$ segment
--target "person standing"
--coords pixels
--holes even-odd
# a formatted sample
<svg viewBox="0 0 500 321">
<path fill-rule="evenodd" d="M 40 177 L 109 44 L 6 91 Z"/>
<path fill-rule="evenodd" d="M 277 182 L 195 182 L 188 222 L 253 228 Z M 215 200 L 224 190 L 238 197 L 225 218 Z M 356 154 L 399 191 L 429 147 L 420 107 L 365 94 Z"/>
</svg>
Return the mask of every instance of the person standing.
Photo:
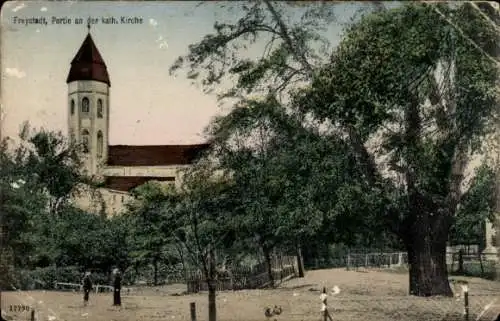
<svg viewBox="0 0 500 321">
<path fill-rule="evenodd" d="M 86 273 L 85 271 L 84 277 L 82 283 L 83 283 L 84 299 L 84 306 L 87 306 L 88 304 L 90 291 L 92 290 L 92 282 L 90 278 L 90 275 L 91 273 L 87 271 Z"/>
<path fill-rule="evenodd" d="M 114 280 L 113 285 L 114 289 L 113 304 L 115 306 L 121 306 L 121 285 L 122 277 L 120 271 L 117 269 L 115 269 L 114 272 Z"/>
</svg>

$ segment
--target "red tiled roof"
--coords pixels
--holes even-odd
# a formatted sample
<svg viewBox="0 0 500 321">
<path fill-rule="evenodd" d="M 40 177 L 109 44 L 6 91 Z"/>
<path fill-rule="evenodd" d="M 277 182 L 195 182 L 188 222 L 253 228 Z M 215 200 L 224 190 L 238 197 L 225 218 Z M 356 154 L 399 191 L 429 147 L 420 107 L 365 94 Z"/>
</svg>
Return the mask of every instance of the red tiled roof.
<svg viewBox="0 0 500 321">
<path fill-rule="evenodd" d="M 187 165 L 192 163 L 199 156 L 201 152 L 207 149 L 211 145 L 207 144 L 198 144 L 194 145 L 156 145 L 146 146 L 118 145 L 112 145 L 108 147 L 108 156 L 107 165 L 112 166 L 150 166 L 173 165 Z"/>
<path fill-rule="evenodd" d="M 67 83 L 79 80 L 93 80 L 103 82 L 110 86 L 110 81 L 106 65 L 97 48 L 90 34 L 90 32 L 83 42 L 79 50 L 72 61 L 70 71 L 67 78 Z"/>
<path fill-rule="evenodd" d="M 166 181 L 174 182 L 176 178 L 172 177 L 160 177 L 138 176 L 107 176 L 105 179 L 105 187 L 109 189 L 126 192 L 128 192 L 134 188 L 144 184 L 149 181 L 154 180 L 163 182 Z"/>
</svg>

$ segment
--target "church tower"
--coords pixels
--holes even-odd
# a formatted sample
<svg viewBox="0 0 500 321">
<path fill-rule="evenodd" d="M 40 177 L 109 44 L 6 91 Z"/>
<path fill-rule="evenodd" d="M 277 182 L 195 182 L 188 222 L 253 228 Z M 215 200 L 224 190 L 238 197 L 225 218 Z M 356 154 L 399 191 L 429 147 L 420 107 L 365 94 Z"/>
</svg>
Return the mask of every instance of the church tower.
<svg viewBox="0 0 500 321">
<path fill-rule="evenodd" d="M 109 130 L 109 122 L 110 110 L 109 105 L 110 81 L 106 66 L 90 34 L 90 25 L 88 25 L 88 33 L 76 55 L 71 62 L 71 67 L 66 81 L 68 85 L 68 124 L 69 136 L 72 141 L 83 146 L 83 157 L 85 169 L 89 175 L 99 174 L 99 170 L 106 162 L 108 154 Z"/>
</svg>

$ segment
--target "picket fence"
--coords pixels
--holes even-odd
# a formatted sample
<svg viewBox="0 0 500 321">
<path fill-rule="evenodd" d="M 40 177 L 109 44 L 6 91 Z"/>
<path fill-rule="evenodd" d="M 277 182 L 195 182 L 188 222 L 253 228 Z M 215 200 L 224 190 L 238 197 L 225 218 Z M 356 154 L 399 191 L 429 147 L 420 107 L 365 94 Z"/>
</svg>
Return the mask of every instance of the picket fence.
<svg viewBox="0 0 500 321">
<path fill-rule="evenodd" d="M 262 288 L 270 284 L 269 275 L 266 262 L 250 266 L 241 266 L 232 268 L 229 273 L 224 273 L 224 275 L 219 275 L 214 282 L 215 287 L 217 291 L 237 290 Z M 279 283 L 295 276 L 298 272 L 298 265 L 296 256 L 285 256 L 272 259 L 271 268 L 274 282 Z M 208 290 L 208 285 L 201 271 L 189 271 L 186 273 L 187 293 L 195 293 Z"/>
</svg>

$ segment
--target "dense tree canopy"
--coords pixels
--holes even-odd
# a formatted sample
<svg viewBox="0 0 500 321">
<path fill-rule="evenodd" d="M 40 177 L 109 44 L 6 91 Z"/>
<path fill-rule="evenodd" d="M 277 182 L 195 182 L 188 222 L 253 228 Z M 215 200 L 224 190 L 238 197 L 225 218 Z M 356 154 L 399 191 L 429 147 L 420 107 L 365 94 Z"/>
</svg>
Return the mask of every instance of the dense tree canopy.
<svg viewBox="0 0 500 321">
<path fill-rule="evenodd" d="M 2 256 L 8 255 L 7 262 L 18 270 L 40 268 L 51 266 L 76 266 L 82 269 L 89 268 L 108 270 L 113 266 L 127 267 L 129 260 L 124 236 L 123 225 L 117 220 L 112 220 L 77 209 L 71 202 L 71 197 L 77 195 L 83 184 L 93 184 L 92 179 L 80 171 L 79 147 L 68 144 L 62 134 L 43 130 L 32 130 L 26 124 L 20 134 L 21 139 L 18 145 L 11 144 L 9 139 L 3 140 L 0 152 L 0 202 L 2 234 Z"/>
<path fill-rule="evenodd" d="M 214 136 L 232 147 L 242 133 L 252 133 L 254 140 L 250 145 L 257 146 L 262 132 L 269 133 L 261 153 L 249 151 L 248 145 L 218 150 L 219 154 L 244 163 L 234 177 L 244 182 L 250 200 L 262 205 L 250 211 L 267 217 L 272 214 L 282 231 L 285 225 L 279 210 L 281 201 L 291 205 L 303 195 L 311 205 L 315 194 L 301 183 L 292 186 L 292 195 L 286 188 L 291 182 L 278 179 L 279 184 L 274 183 L 276 173 L 293 168 L 295 176 L 310 179 L 312 174 L 306 170 L 302 173 L 284 157 L 280 159 L 278 168 L 273 162 L 288 141 L 293 143 L 288 155 L 305 155 L 295 140 L 305 128 L 326 128 L 330 135 L 316 130 L 317 142 L 307 146 L 308 152 L 320 145 L 319 141 L 337 137 L 342 148 L 319 150 L 317 160 L 336 163 L 343 157 L 352 158 L 352 169 L 339 167 L 351 179 L 346 187 L 339 180 L 331 180 L 329 167 L 313 166 L 322 171 L 312 185 L 321 186 L 321 182 L 329 182 L 324 199 L 333 200 L 327 208 L 302 206 L 299 211 L 314 224 L 316 212 L 326 214 L 337 208 L 339 220 L 333 223 L 339 231 L 348 231 L 352 223 L 359 223 L 359 215 L 366 222 L 383 221 L 406 244 L 410 260 L 410 293 L 418 295 L 451 294 L 446 277 L 445 246 L 461 197 L 460 187 L 471 154 L 477 151 L 481 140 L 489 131 L 496 114 L 497 95 L 496 91 L 497 65 L 494 59 L 498 44 L 495 28 L 477 7 L 466 3 L 452 6 L 444 4 L 410 4 L 365 15 L 348 26 L 339 45 L 330 53 L 316 59 L 312 52 L 318 48 L 319 30 L 308 18 L 314 17 L 323 22 L 327 8 L 315 13 L 315 6 L 305 9 L 302 20 L 287 19 L 292 15 L 286 4 L 277 5 L 268 1 L 257 1 L 244 8 L 242 18 L 235 23 L 217 24 L 214 33 L 190 47 L 189 55 L 179 59 L 172 70 L 188 67 L 192 78 L 200 77 L 207 89 L 224 78 L 236 76 L 237 80 L 227 96 L 236 97 L 246 108 L 236 108 L 229 116 L 220 121 Z M 257 112 L 250 112 L 256 104 L 244 96 L 258 88 L 267 95 L 273 95 L 285 88 L 292 94 L 290 102 L 259 104 Z M 271 39 L 260 60 L 250 60 L 237 55 L 244 46 L 257 40 L 265 41 Z M 295 130 L 283 140 L 271 123 L 283 124 L 280 113 L 288 115 Z M 221 165 L 231 169 L 231 162 L 224 161 Z M 255 121 L 262 114 L 267 121 Z M 302 188 L 299 195 L 295 194 L 299 184 Z M 273 186 L 277 188 L 282 193 L 273 193 Z M 242 126 L 234 126 L 235 117 Z M 300 86 L 291 80 L 298 78 Z M 330 197 L 341 194 L 341 198 Z"/>
</svg>

